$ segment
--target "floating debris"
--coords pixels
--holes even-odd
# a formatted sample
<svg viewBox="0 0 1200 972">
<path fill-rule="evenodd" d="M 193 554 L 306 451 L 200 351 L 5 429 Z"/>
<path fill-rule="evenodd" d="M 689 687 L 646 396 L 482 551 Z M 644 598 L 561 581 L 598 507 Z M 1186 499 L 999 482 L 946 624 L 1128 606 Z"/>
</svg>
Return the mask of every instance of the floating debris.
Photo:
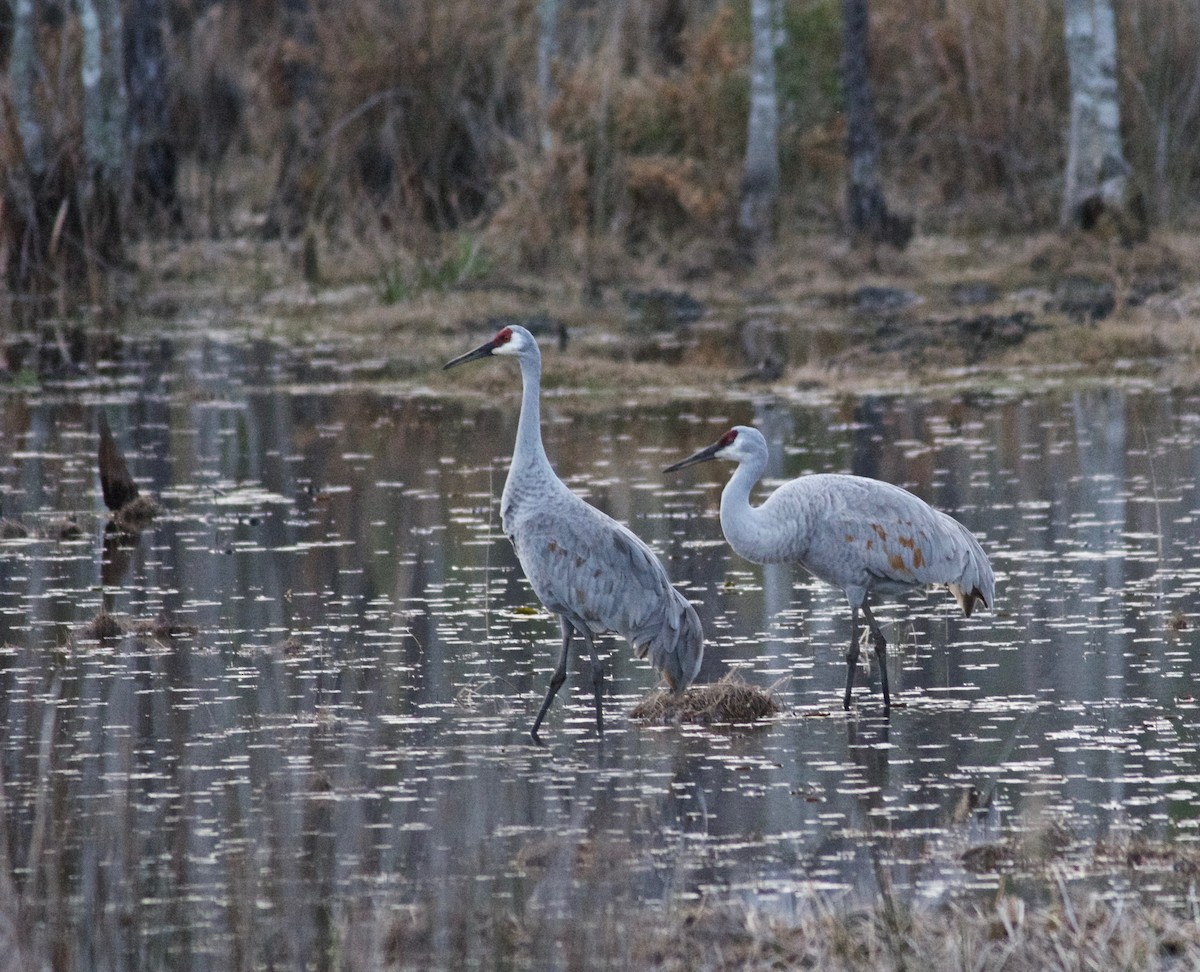
<svg viewBox="0 0 1200 972">
<path fill-rule="evenodd" d="M 641 701 L 629 712 L 632 717 L 649 724 L 666 725 L 686 722 L 707 725 L 718 723 L 753 723 L 779 713 L 782 709 L 774 694 L 774 687 L 765 690 L 744 681 L 734 672 L 730 672 L 717 682 L 689 687 L 684 693 L 678 695 L 665 691 L 660 691 Z"/>
<path fill-rule="evenodd" d="M 102 609 L 86 624 L 79 631 L 80 636 L 89 640 L 101 640 L 116 639 L 131 635 L 135 637 L 163 642 L 178 637 L 190 637 L 198 634 L 198 628 L 194 625 L 174 623 L 162 614 L 153 619 L 134 620 L 111 613 Z"/>
<path fill-rule="evenodd" d="M 305 651 L 305 644 L 303 640 L 295 635 L 291 635 L 279 643 L 276 649 L 277 653 L 289 658 L 294 658 L 302 655 Z"/>
<path fill-rule="evenodd" d="M 30 529 L 20 522 L 12 519 L 0 519 L 0 539 L 25 539 L 31 536 Z"/>
<path fill-rule="evenodd" d="M 74 513 L 65 517 L 51 521 L 48 525 L 47 530 L 49 536 L 54 539 L 61 540 L 72 540 L 80 538 L 83 534 L 83 530 Z"/>
<path fill-rule="evenodd" d="M 193 637 L 199 632 L 196 625 L 174 623 L 163 614 L 152 620 L 144 620 L 131 622 L 126 626 L 129 633 L 143 637 L 149 637 L 159 641 L 164 641 L 179 637 Z"/>
</svg>

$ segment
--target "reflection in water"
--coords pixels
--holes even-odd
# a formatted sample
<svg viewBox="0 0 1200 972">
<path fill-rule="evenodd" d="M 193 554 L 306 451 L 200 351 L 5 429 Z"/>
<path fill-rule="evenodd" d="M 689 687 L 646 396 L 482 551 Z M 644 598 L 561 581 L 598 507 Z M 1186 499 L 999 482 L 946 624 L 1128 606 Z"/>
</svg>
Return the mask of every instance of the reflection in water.
<svg viewBox="0 0 1200 972">
<path fill-rule="evenodd" d="M 805 406 L 717 401 L 574 416 L 546 400 L 546 446 L 563 479 L 653 544 L 701 614 L 711 646 L 705 679 L 733 664 L 760 685 L 778 682 L 788 715 L 752 732 L 636 728 L 620 718 L 602 741 L 589 736 L 588 680 L 574 672 L 552 714 L 554 743 L 542 752 L 523 741 L 557 648 L 554 620 L 539 609 L 499 528 L 496 505 L 515 428 L 509 405 L 463 405 L 373 390 L 312 391 L 310 366 L 276 351 L 199 343 L 111 391 L 65 389 L 0 400 L 0 425 L 13 449 L 0 457 L 0 507 L 37 533 L 0 542 L 0 893 L 9 875 L 39 938 L 90 964 L 197 969 L 328 965 L 333 954 L 431 954 L 448 967 L 518 950 L 549 966 L 629 948 L 612 916 L 617 903 L 739 894 L 786 909 L 817 889 L 870 899 L 883 892 L 941 896 L 995 883 L 960 866 L 958 852 L 1030 810 L 1069 818 L 1076 833 L 1098 832 L 1127 817 L 1190 834 L 1200 791 L 1191 627 L 1174 633 L 1166 622 L 1196 599 L 1200 400 L 1184 394 L 1104 391 L 973 400 L 875 400 Z M 848 717 L 839 710 L 846 622 L 842 596 L 801 574 L 744 564 L 727 550 L 715 515 L 722 475 L 664 483 L 660 466 L 737 421 L 759 424 L 773 449 L 772 480 L 816 470 L 871 473 L 908 487 L 981 535 L 999 574 L 999 612 L 961 620 L 937 597 L 879 611 L 906 633 L 891 674 L 901 706 L 885 722 L 874 699 Z M 168 513 L 150 530 L 123 545 L 104 533 L 93 464 L 92 408 L 102 400 L 145 488 L 162 496 Z M 621 712 L 654 686 L 653 672 L 610 640 L 610 711 Z M 125 621 L 125 634 L 97 641 L 83 629 L 101 608 Z M 53 521 L 76 510 L 84 536 L 58 540 Z M 983 810 L 960 809 L 970 786 Z"/>
</svg>

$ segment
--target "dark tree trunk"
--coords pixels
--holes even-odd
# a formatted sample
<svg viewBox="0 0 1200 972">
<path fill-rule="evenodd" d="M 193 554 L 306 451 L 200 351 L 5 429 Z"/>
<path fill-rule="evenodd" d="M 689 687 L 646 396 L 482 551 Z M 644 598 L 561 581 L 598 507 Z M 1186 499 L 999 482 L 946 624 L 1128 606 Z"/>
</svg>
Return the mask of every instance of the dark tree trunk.
<svg viewBox="0 0 1200 972">
<path fill-rule="evenodd" d="M 177 166 L 176 146 L 170 136 L 168 84 L 169 73 L 164 39 L 165 11 L 163 0 L 130 0 L 126 49 L 126 75 L 129 97 L 129 139 L 132 167 L 132 199 L 143 215 L 153 220 L 164 219 L 173 227 L 182 224 L 182 213 L 176 186 Z"/>
<path fill-rule="evenodd" d="M 285 27 L 290 43 L 284 45 L 278 72 L 282 83 L 277 99 L 284 103 L 287 113 L 283 141 L 281 166 L 265 230 L 268 236 L 296 236 L 304 230 L 312 217 L 320 178 L 319 144 L 321 123 L 318 99 L 321 77 L 316 32 L 309 0 L 285 0 Z"/>
<path fill-rule="evenodd" d="M 869 21 L 867 0 L 841 0 L 843 23 L 843 46 L 841 69 L 846 109 L 848 141 L 847 146 L 849 169 L 847 206 L 850 226 L 854 237 L 876 243 L 888 243 L 902 250 L 912 237 L 913 219 L 888 211 L 879 175 L 880 140 L 869 76 Z"/>
</svg>

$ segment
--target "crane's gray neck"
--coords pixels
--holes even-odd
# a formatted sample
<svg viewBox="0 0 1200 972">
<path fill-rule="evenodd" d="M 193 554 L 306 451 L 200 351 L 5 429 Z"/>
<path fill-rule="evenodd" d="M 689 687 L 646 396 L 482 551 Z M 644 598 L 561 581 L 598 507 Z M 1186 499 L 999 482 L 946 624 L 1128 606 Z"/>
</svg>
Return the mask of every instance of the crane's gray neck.
<svg viewBox="0 0 1200 972">
<path fill-rule="evenodd" d="M 553 474 L 543 446 L 540 425 L 540 394 L 541 360 L 540 354 L 535 345 L 531 353 L 522 354 L 519 359 L 522 376 L 523 392 L 516 439 L 509 478 L 528 472 L 541 472 L 543 468 Z"/>
<path fill-rule="evenodd" d="M 742 459 L 722 493 L 720 508 L 720 519 L 725 537 L 738 554 L 754 562 L 763 562 L 764 544 L 758 510 L 750 505 L 750 495 L 754 486 L 762 476 L 767 464 L 767 454 L 756 454 Z"/>
</svg>

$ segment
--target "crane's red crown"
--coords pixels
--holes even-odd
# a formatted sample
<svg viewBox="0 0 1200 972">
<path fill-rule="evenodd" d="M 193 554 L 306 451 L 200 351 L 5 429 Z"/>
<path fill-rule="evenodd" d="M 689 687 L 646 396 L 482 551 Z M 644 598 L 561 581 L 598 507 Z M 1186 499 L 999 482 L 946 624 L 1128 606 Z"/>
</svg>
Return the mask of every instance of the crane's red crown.
<svg viewBox="0 0 1200 972">
<path fill-rule="evenodd" d="M 505 327 L 497 333 L 493 341 L 493 346 L 499 346 L 507 343 L 511 340 L 513 333 L 511 327 Z"/>
<path fill-rule="evenodd" d="M 723 448 L 732 444 L 738 435 L 737 430 L 731 429 L 724 434 L 720 439 L 718 443 L 719 447 Z"/>
</svg>

